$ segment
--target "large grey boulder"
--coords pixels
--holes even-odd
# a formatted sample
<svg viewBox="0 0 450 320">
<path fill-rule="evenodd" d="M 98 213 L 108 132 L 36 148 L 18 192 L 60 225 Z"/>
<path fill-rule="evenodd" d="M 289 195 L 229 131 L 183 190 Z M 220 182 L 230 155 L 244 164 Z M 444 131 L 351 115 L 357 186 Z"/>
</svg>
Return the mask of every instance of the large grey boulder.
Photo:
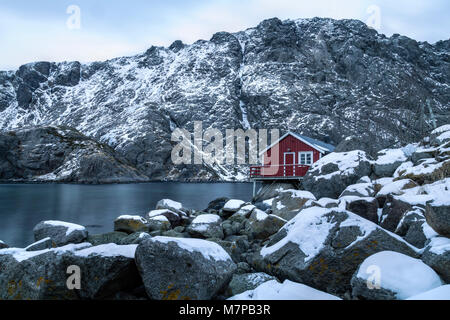
<svg viewBox="0 0 450 320">
<path fill-rule="evenodd" d="M 397 149 L 385 149 L 378 152 L 378 157 L 373 163 L 373 169 L 375 174 L 379 177 L 391 177 L 399 166 L 404 162 L 408 160 L 408 159 L 404 152 L 402 148 Z"/>
<path fill-rule="evenodd" d="M 376 194 L 375 188 L 373 183 L 369 182 L 360 182 L 362 183 L 357 183 L 349 186 L 341 193 L 340 197 L 349 196 L 368 197 L 372 197 Z"/>
<path fill-rule="evenodd" d="M 114 231 L 124 232 L 129 234 L 137 232 L 144 232 L 149 230 L 148 223 L 148 221 L 144 218 L 140 216 L 134 215 L 124 215 L 117 217 L 114 222 Z"/>
<path fill-rule="evenodd" d="M 258 209 L 252 210 L 252 212 L 248 221 L 244 224 L 244 228 L 241 232 L 249 237 L 249 239 L 257 239 L 262 240 L 266 239 L 277 232 L 285 225 L 287 221 L 282 218 L 272 214 L 268 214 Z"/>
<path fill-rule="evenodd" d="M 281 192 L 285 190 L 293 190 L 297 189 L 297 184 L 293 182 L 262 182 L 262 185 L 253 199 L 253 203 L 263 202 L 263 201 L 277 197 L 280 193 Z"/>
<path fill-rule="evenodd" d="M 446 283 L 450 283 L 450 239 L 445 237 L 436 237 L 431 239 L 431 240 L 426 247 L 422 256 L 422 260 L 439 274 Z"/>
<path fill-rule="evenodd" d="M 67 266 L 74 265 L 80 267 L 81 275 L 81 289 L 77 291 L 80 299 L 97 299 L 112 298 L 117 292 L 131 290 L 142 284 L 142 281 L 137 270 L 134 259 L 135 251 L 138 245 L 118 245 L 111 243 L 87 248 L 64 255 L 64 264 Z"/>
<path fill-rule="evenodd" d="M 420 260 L 408 256 L 397 252 L 389 251 L 385 251 L 374 254 L 365 259 L 353 276 L 351 281 L 353 297 L 358 299 L 375 300 L 393 300 L 406 299 L 413 296 L 439 287 L 443 284 L 439 276 L 435 271 Z"/>
<path fill-rule="evenodd" d="M 355 150 L 350 152 L 338 153 L 332 153 L 322 158 L 313 164 L 304 178 L 302 185 L 304 189 L 314 194 L 317 199 L 325 197 L 334 198 L 338 198 L 341 193 L 350 185 L 355 184 L 360 178 L 371 174 L 371 161 L 365 151 Z"/>
<path fill-rule="evenodd" d="M 144 283 L 147 294 L 151 299 L 162 300 L 180 300 L 184 299 L 201 300 L 208 300 L 213 298 L 223 291 L 228 284 L 236 268 L 235 264 L 225 250 L 216 243 L 199 239 L 193 239 L 162 237 L 146 238 L 137 248 L 135 257 L 137 266 Z"/>
<path fill-rule="evenodd" d="M 5 249 L 0 251 L 0 299 L 5 300 L 68 300 L 79 299 L 77 291 L 68 289 L 66 282 L 68 277 L 67 270 L 68 264 L 66 264 L 64 259 L 65 255 L 70 253 L 75 250 L 79 250 L 90 246 L 90 244 L 83 243 L 81 244 L 71 244 L 54 249 L 28 252 L 23 249 Z"/>
<path fill-rule="evenodd" d="M 380 222 L 380 226 L 392 232 L 395 231 L 404 214 L 412 210 L 412 205 L 409 203 L 395 196 L 389 195 L 386 197 L 386 201 L 383 207 Z"/>
<path fill-rule="evenodd" d="M 203 214 L 196 217 L 187 228 L 187 232 L 193 237 L 208 238 L 214 238 L 223 239 L 224 235 L 221 223 L 222 223 L 222 219 L 218 215 L 212 214 Z"/>
<path fill-rule="evenodd" d="M 36 225 L 33 230 L 35 239 L 37 241 L 41 240 L 48 237 L 54 242 L 56 246 L 63 246 L 70 243 L 80 243 L 86 240 L 88 236 L 88 232 L 85 227 L 76 224 L 59 221 L 54 221 L 51 220 L 47 221 L 43 221 Z"/>
<path fill-rule="evenodd" d="M 303 210 L 270 239 L 269 243 L 250 259 L 251 264 L 256 270 L 265 272 L 281 278 L 299 282 L 327 292 L 342 295 L 350 292 L 350 279 L 363 260 L 374 253 L 387 250 L 397 251 L 414 257 L 418 256 L 418 249 L 412 246 L 398 236 L 383 229 L 371 222 L 343 209 L 331 208 L 312 207 Z"/>
<path fill-rule="evenodd" d="M 184 214 L 180 212 L 176 212 L 169 209 L 155 209 L 157 210 L 152 210 L 145 216 L 146 220 L 159 219 L 161 218 L 161 216 L 165 217 L 169 222 L 172 228 L 183 225 L 187 219 L 187 218 Z"/>
<path fill-rule="evenodd" d="M 312 200 L 316 200 L 315 196 L 309 191 L 295 190 L 290 189 L 286 190 L 280 191 L 279 195 L 272 200 L 272 214 L 279 216 L 285 220 L 289 220 L 293 218 L 300 210 L 307 201 Z"/>
<path fill-rule="evenodd" d="M 25 251 L 38 251 L 53 248 L 51 247 L 56 247 L 56 244 L 52 241 L 50 237 L 48 237 L 34 243 L 30 245 L 25 248 Z"/>
</svg>

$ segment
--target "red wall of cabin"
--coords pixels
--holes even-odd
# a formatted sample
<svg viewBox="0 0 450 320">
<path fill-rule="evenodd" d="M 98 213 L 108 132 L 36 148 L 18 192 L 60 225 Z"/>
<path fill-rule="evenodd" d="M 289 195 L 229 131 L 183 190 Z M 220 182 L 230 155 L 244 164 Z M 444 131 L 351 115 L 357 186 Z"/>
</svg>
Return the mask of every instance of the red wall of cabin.
<svg viewBox="0 0 450 320">
<path fill-rule="evenodd" d="M 283 139 L 279 142 L 279 165 L 284 165 L 284 152 L 295 152 L 295 163 L 298 164 L 299 162 L 299 157 L 298 152 L 302 152 L 311 151 L 313 152 L 313 162 L 319 161 L 320 157 L 320 152 L 310 146 L 290 135 L 289 135 Z M 272 149 L 270 149 L 265 152 L 264 156 L 266 162 L 271 153 Z M 290 151 L 287 150 L 290 149 Z M 281 176 L 281 171 L 280 174 Z"/>
</svg>

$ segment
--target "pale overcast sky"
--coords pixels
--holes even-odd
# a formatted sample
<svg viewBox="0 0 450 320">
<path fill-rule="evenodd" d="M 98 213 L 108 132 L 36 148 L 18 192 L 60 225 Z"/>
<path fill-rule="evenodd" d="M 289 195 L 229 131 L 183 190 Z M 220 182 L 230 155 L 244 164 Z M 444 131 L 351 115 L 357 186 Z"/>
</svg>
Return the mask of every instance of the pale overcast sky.
<svg viewBox="0 0 450 320">
<path fill-rule="evenodd" d="M 101 60 L 143 52 L 152 45 L 168 46 L 173 41 L 179 39 L 186 43 L 191 43 L 199 39 L 209 39 L 216 31 L 226 31 L 233 32 L 255 26 L 264 19 L 275 17 L 282 19 L 311 18 L 311 17 L 352 18 L 367 22 L 372 21 L 379 9 L 379 31 L 389 36 L 398 33 L 422 41 L 434 42 L 449 39 L 450 23 L 450 0 L 444 0 L 295 0 L 115 0 L 1 0 L 0 5 L 0 70 L 14 69 L 23 64 L 34 61 L 66 61 L 77 60 L 84 62 Z M 67 10 L 74 5 L 80 10 L 79 20 L 75 11 Z M 75 28 L 80 20 L 80 28 Z"/>
</svg>

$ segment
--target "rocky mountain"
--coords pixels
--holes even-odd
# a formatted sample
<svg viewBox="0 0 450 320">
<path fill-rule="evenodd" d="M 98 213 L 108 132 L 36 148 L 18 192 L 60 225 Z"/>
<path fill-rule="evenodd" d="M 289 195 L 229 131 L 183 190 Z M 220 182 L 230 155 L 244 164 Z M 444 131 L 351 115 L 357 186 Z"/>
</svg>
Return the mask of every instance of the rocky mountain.
<svg viewBox="0 0 450 320">
<path fill-rule="evenodd" d="M 25 181 L 40 182 L 52 181 L 57 182 L 96 183 L 110 183 L 141 182 L 149 180 L 146 176 L 141 174 L 110 147 L 87 137 L 72 128 L 60 127 L 31 127 L 14 131 L 0 132 L 0 181 L 8 181 L 21 182 Z"/>
<path fill-rule="evenodd" d="M 261 22 L 258 26 L 236 33 L 218 32 L 209 41 L 200 40 L 190 45 L 177 41 L 167 48 L 153 46 L 142 54 L 93 63 L 66 62 L 62 63 L 38 62 L 22 66 L 16 71 L 0 72 L 0 130 L 15 130 L 24 126 L 66 126 L 75 128 L 84 135 L 109 146 L 142 174 L 153 180 L 176 179 L 180 180 L 233 179 L 245 169 L 234 171 L 232 167 L 186 166 L 174 166 L 170 157 L 172 148 L 171 133 L 177 126 L 193 132 L 193 121 L 203 121 L 203 129 L 214 127 L 219 129 L 276 128 L 295 131 L 336 145 L 343 141 L 353 144 L 346 147 L 350 150 L 356 145 L 372 154 L 381 149 L 418 140 L 430 130 L 433 117 L 439 126 L 446 123 L 450 114 L 449 106 L 450 96 L 450 41 L 446 40 L 431 44 L 416 41 L 400 35 L 386 37 L 356 20 L 336 20 L 319 18 L 281 21 L 275 18 Z"/>
</svg>

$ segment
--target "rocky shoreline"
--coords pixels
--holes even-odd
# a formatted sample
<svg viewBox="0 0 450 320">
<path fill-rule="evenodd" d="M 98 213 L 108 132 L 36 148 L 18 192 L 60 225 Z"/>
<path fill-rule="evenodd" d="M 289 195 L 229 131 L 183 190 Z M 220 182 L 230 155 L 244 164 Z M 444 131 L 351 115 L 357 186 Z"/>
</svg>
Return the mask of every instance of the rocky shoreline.
<svg viewBox="0 0 450 320">
<path fill-rule="evenodd" d="M 381 150 L 375 159 L 360 150 L 332 153 L 314 164 L 298 189 L 288 184 L 265 185 L 253 202 L 224 198 L 215 199 L 202 211 L 185 208 L 177 201 L 163 199 L 144 216 L 123 215 L 114 220 L 114 230 L 105 234 L 89 234 L 84 226 L 60 221 L 42 221 L 33 230 L 36 242 L 25 248 L 10 248 L 0 240 L 0 299 L 141 299 L 164 300 L 197 299 L 203 300 L 244 299 L 354 299 L 359 300 L 450 299 L 450 124 L 435 130 L 420 142 L 400 148 Z M 70 268 L 79 267 L 79 289 L 69 289 Z"/>
</svg>

